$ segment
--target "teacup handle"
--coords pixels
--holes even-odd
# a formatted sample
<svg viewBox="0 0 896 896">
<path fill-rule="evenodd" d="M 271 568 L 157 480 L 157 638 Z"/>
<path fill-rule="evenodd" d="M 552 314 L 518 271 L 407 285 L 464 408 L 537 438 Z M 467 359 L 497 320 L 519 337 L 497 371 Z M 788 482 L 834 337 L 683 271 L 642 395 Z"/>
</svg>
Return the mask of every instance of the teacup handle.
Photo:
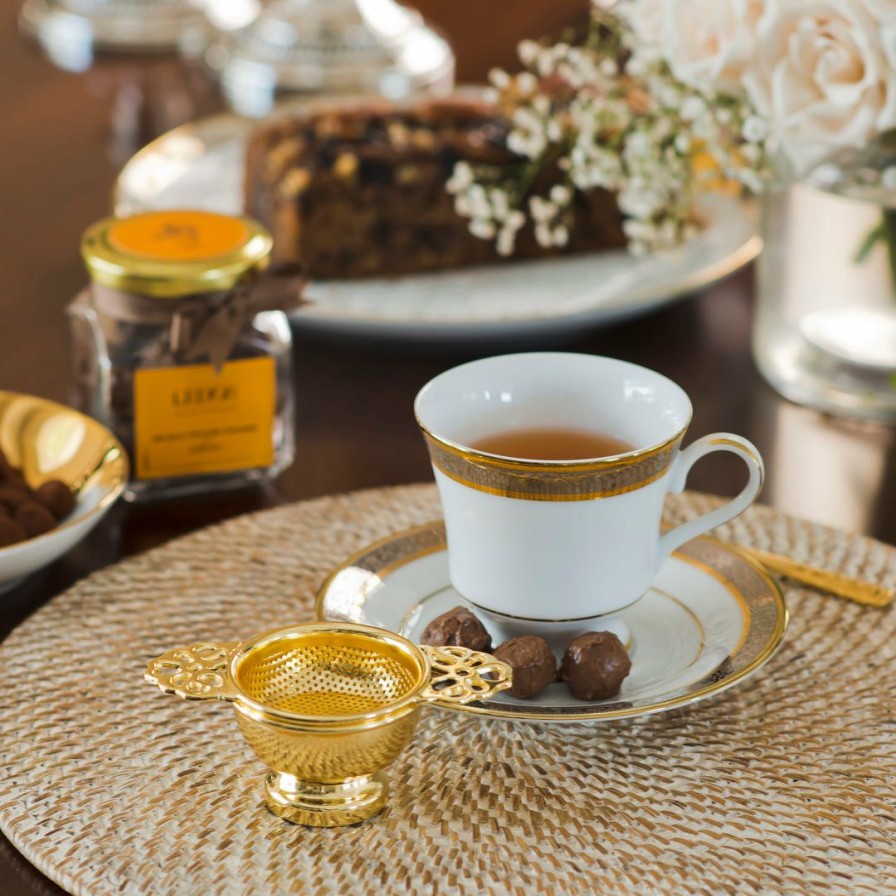
<svg viewBox="0 0 896 896">
<path fill-rule="evenodd" d="M 510 687 L 512 682 L 512 667 L 489 654 L 455 646 L 420 646 L 431 666 L 430 682 L 420 695 L 421 701 L 464 705 L 476 700 L 487 699 Z"/>
<path fill-rule="evenodd" d="M 156 685 L 164 692 L 189 700 L 219 699 L 230 702 L 236 699 L 239 693 L 227 672 L 228 665 L 235 650 L 242 645 L 239 641 L 219 643 L 200 643 L 172 649 L 149 663 L 144 674 L 145 680 Z"/>
<path fill-rule="evenodd" d="M 669 476 L 668 492 L 679 493 L 684 489 L 687 477 L 693 464 L 704 456 L 716 451 L 730 452 L 741 458 L 749 469 L 749 481 L 738 495 L 722 506 L 677 526 L 660 536 L 657 567 L 676 549 L 689 540 L 731 520 L 745 510 L 755 499 L 762 486 L 764 475 L 764 464 L 758 451 L 750 441 L 740 436 L 728 433 L 714 433 L 698 439 L 677 455 Z"/>
</svg>

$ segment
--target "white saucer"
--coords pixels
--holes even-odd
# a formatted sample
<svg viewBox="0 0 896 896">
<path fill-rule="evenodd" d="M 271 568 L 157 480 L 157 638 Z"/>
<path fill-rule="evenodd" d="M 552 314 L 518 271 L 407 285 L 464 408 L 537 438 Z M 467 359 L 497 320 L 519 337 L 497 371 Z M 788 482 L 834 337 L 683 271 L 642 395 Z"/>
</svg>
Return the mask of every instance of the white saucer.
<svg viewBox="0 0 896 896">
<path fill-rule="evenodd" d="M 787 610 L 778 584 L 758 565 L 739 552 L 705 536 L 686 544 L 663 565 L 650 591 L 634 605 L 613 615 L 625 622 L 631 634 L 632 670 L 617 697 L 602 701 L 586 702 L 573 698 L 564 683 L 554 683 L 536 699 L 524 700 L 501 694 L 494 699 L 462 707 L 457 710 L 501 717 L 545 721 L 599 720 L 645 715 L 689 704 L 726 689 L 759 669 L 772 655 L 782 639 L 787 623 Z M 342 564 L 325 583 L 317 598 L 318 618 L 366 623 L 395 631 L 416 642 L 431 619 L 463 602 L 449 583 L 443 523 L 437 522 L 396 534 L 363 550 Z"/>
<path fill-rule="evenodd" d="M 313 281 L 302 293 L 308 302 L 292 314 L 295 324 L 322 332 L 403 339 L 452 340 L 461 339 L 543 338 L 577 332 L 587 326 L 604 326 L 637 316 L 721 279 L 754 259 L 761 248 L 755 207 L 739 198 L 708 196 L 700 211 L 707 224 L 702 231 L 674 252 L 637 258 L 622 250 L 389 278 L 337 281 Z M 117 181 L 115 204 L 117 214 L 177 207 L 198 208 L 232 214 L 242 211 L 243 158 L 249 132 L 257 123 L 232 115 L 219 115 L 176 128 L 146 146 L 125 165 Z"/>
</svg>

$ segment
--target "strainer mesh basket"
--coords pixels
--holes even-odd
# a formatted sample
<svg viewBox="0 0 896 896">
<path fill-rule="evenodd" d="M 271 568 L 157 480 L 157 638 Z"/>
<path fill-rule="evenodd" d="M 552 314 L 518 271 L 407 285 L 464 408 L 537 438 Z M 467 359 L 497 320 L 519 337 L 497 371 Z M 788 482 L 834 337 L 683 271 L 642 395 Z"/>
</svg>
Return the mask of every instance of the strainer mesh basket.
<svg viewBox="0 0 896 896">
<path fill-rule="evenodd" d="M 412 692 L 422 681 L 424 669 L 413 655 L 390 643 L 359 634 L 344 632 L 316 632 L 280 640 L 249 653 L 239 662 L 235 671 L 236 683 L 247 696 L 268 708 L 306 716 L 333 716 L 365 713 L 377 710 L 401 700 Z"/>
</svg>

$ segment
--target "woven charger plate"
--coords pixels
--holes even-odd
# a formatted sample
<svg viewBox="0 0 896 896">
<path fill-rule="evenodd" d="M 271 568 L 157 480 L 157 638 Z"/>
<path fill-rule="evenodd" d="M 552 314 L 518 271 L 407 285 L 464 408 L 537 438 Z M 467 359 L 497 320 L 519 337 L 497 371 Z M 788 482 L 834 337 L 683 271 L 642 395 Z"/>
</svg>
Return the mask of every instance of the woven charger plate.
<svg viewBox="0 0 896 896">
<path fill-rule="evenodd" d="M 315 500 L 228 521 L 97 573 L 40 609 L 0 646 L 0 757 L 0 827 L 27 858 L 76 896 L 256 896 L 260 894 L 378 894 L 396 892 L 456 894 L 882 893 L 896 889 L 896 612 L 867 609 L 788 585 L 792 622 L 781 650 L 755 677 L 731 690 L 685 710 L 621 722 L 553 727 L 428 710 L 412 745 L 391 768 L 392 798 L 385 813 L 357 828 L 297 828 L 270 815 L 261 804 L 263 768 L 245 746 L 227 706 L 207 703 L 184 705 L 141 681 L 145 662 L 170 647 L 201 639 L 230 640 L 309 617 L 315 592 L 331 567 L 376 538 L 439 516 L 434 486 L 411 486 Z M 896 584 L 896 549 L 756 507 L 720 532 L 723 537 L 887 583 Z M 714 499 L 689 494 L 668 500 L 669 522 L 706 509 Z"/>
</svg>

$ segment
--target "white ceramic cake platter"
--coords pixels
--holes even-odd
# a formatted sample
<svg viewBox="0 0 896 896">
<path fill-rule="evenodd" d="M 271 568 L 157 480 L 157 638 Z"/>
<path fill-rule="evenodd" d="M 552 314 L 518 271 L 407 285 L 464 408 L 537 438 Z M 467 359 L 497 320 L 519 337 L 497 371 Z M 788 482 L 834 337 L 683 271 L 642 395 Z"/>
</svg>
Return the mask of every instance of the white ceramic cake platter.
<svg viewBox="0 0 896 896">
<path fill-rule="evenodd" d="M 591 702 L 574 699 L 564 683 L 553 683 L 538 697 L 527 701 L 504 694 L 487 701 L 458 707 L 458 711 L 529 721 L 553 722 L 598 721 L 646 715 L 678 708 L 715 695 L 748 678 L 764 665 L 780 643 L 787 625 L 787 610 L 779 587 L 761 567 L 738 551 L 706 536 L 685 544 L 664 563 L 649 592 L 634 605 L 614 615 L 623 620 L 631 633 L 630 652 L 633 667 L 616 698 Z M 383 539 L 348 559 L 330 577 L 317 596 L 317 614 L 319 619 L 358 622 L 386 628 L 418 642 L 429 621 L 463 602 L 449 584 L 444 525 L 437 521 Z"/>
<path fill-rule="evenodd" d="M 723 278 L 755 258 L 761 248 L 754 206 L 734 198 L 713 196 L 701 208 L 708 226 L 675 253 L 637 259 L 620 250 L 559 259 L 526 261 L 395 278 L 312 282 L 304 293 L 311 302 L 295 312 L 295 321 L 307 327 L 335 332 L 403 338 L 452 339 L 553 336 L 635 317 Z M 235 214 L 242 210 L 243 153 L 252 121 L 224 114 L 174 129 L 138 152 L 125 166 L 117 181 L 115 208 L 118 214 L 175 207 L 199 208 Z"/>
</svg>

